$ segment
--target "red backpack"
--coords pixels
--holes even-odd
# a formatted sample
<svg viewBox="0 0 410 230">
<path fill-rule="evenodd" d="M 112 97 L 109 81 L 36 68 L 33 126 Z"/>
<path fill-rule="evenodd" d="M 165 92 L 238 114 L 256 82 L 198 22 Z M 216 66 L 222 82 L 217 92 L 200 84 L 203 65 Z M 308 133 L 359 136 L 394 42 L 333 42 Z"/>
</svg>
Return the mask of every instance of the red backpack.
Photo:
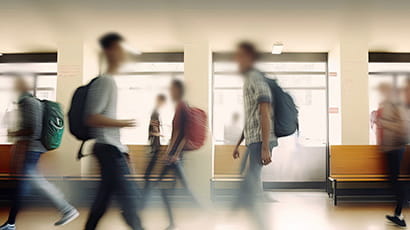
<svg viewBox="0 0 410 230">
<path fill-rule="evenodd" d="M 203 146 L 205 142 L 207 134 L 207 121 L 208 123 L 207 115 L 204 111 L 198 108 L 192 107 L 187 106 L 186 110 L 186 114 L 185 135 L 186 143 L 183 150 L 196 150 Z"/>
</svg>

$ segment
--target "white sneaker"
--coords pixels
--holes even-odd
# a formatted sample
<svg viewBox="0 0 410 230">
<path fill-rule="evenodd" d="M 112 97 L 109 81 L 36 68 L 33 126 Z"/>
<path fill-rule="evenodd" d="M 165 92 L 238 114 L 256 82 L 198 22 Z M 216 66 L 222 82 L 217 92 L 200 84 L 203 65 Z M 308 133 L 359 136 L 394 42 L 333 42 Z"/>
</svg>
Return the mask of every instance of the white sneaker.
<svg viewBox="0 0 410 230">
<path fill-rule="evenodd" d="M 79 211 L 74 208 L 69 211 L 63 214 L 63 216 L 53 225 L 57 226 L 61 226 L 67 224 L 75 219 L 79 216 Z"/>
<path fill-rule="evenodd" d="M 16 230 L 16 229 L 15 225 L 6 224 L 2 226 L 1 225 L 0 230 Z"/>
</svg>

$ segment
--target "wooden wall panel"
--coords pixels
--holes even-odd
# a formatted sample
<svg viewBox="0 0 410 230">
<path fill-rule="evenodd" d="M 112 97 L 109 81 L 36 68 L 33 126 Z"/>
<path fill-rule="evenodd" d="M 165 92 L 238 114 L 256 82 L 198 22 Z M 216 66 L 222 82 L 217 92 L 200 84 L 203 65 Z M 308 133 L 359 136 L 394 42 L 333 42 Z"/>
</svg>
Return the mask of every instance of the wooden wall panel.
<svg viewBox="0 0 410 230">
<path fill-rule="evenodd" d="M 12 145 L 0 145 L 0 173 L 10 173 L 11 167 L 11 161 L 12 155 L 11 151 Z"/>
<path fill-rule="evenodd" d="M 214 174 L 217 175 L 238 175 L 240 170 L 240 166 L 243 159 L 243 156 L 245 152 L 246 148 L 245 146 L 240 146 L 240 148 L 241 158 L 239 159 L 234 160 L 232 156 L 233 151 L 235 147 L 236 146 L 230 145 L 217 145 L 215 146 L 214 167 Z"/>
</svg>

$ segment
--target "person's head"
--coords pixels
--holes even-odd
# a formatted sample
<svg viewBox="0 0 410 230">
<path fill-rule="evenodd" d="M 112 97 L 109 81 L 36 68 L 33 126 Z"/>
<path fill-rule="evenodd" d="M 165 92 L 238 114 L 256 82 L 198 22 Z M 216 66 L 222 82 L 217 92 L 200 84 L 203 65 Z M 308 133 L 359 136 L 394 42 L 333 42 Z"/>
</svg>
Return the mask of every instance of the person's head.
<svg viewBox="0 0 410 230">
<path fill-rule="evenodd" d="M 178 102 L 178 101 L 182 100 L 185 92 L 185 88 L 183 82 L 180 80 L 173 80 L 171 83 L 170 89 L 170 93 L 171 97 L 174 102 Z"/>
<path fill-rule="evenodd" d="M 119 67 L 121 63 L 125 61 L 126 57 L 126 52 L 123 47 L 122 43 L 124 40 L 122 36 L 120 34 L 116 33 L 109 33 L 102 36 L 99 41 L 100 45 L 101 48 L 109 66 L 110 67 Z"/>
<path fill-rule="evenodd" d="M 20 94 L 25 93 L 30 91 L 30 87 L 26 79 L 22 76 L 16 76 L 15 78 L 14 85 L 14 89 L 16 92 Z"/>
<path fill-rule="evenodd" d="M 240 73 L 241 72 L 245 72 L 254 67 L 255 62 L 257 61 L 259 57 L 259 53 L 257 49 L 253 43 L 249 42 L 240 42 L 237 46 L 235 54 L 235 59 L 238 65 Z"/>
<path fill-rule="evenodd" d="M 163 94 L 159 94 L 158 96 L 157 94 L 156 103 L 156 107 L 159 108 L 163 106 L 166 102 L 166 96 Z"/>
</svg>

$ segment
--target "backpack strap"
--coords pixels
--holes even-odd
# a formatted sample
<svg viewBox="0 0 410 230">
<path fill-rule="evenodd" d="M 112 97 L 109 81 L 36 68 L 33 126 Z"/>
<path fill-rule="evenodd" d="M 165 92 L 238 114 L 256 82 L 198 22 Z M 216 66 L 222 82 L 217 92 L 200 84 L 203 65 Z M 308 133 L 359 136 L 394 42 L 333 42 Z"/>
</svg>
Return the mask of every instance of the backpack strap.
<svg viewBox="0 0 410 230">
<path fill-rule="evenodd" d="M 83 154 L 83 148 L 86 141 L 84 141 L 86 140 L 82 141 L 80 148 L 77 154 L 77 160 L 80 160 L 84 157 L 92 155 L 93 154 Z"/>
</svg>

